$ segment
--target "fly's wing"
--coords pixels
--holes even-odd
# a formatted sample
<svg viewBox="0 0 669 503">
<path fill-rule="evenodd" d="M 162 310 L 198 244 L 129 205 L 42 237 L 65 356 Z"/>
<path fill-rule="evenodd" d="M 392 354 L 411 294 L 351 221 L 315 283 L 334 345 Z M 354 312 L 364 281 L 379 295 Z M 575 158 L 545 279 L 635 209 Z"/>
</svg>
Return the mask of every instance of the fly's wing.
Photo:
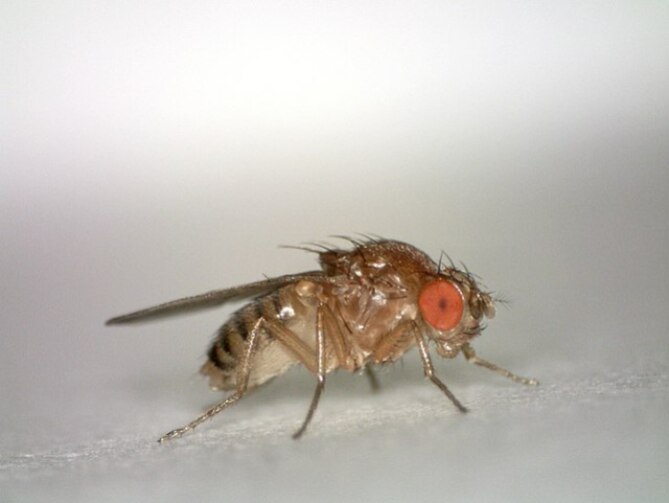
<svg viewBox="0 0 669 503">
<path fill-rule="evenodd" d="M 311 279 L 322 278 L 325 274 L 321 271 L 311 271 L 302 273 L 281 276 L 226 289 L 212 291 L 202 294 L 183 298 L 116 317 L 107 321 L 106 325 L 129 323 L 149 320 L 222 305 L 228 301 L 241 299 L 275 290 L 290 283 L 304 279 Z"/>
</svg>

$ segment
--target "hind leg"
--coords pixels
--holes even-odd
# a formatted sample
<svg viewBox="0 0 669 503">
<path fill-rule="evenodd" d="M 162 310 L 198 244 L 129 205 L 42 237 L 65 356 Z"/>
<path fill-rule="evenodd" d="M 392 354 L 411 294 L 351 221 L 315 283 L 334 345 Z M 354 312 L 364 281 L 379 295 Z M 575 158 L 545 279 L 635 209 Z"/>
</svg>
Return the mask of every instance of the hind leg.
<svg viewBox="0 0 669 503">
<path fill-rule="evenodd" d="M 180 437 L 184 434 L 192 430 L 199 425 L 235 403 L 243 397 L 247 390 L 249 377 L 251 369 L 251 361 L 257 347 L 257 340 L 260 329 L 265 320 L 261 316 L 255 324 L 250 334 L 246 352 L 240 366 L 237 381 L 237 390 L 223 401 L 210 408 L 203 414 L 184 426 L 171 431 L 162 436 L 158 441 L 163 444 L 165 441 Z"/>
</svg>

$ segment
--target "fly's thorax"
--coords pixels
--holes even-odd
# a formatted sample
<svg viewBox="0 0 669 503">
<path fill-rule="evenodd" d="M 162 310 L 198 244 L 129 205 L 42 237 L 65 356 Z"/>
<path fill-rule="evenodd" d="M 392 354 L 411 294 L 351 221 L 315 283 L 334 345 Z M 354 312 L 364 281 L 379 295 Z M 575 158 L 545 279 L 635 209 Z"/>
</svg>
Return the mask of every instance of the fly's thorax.
<svg viewBox="0 0 669 503">
<path fill-rule="evenodd" d="M 362 347 L 363 352 L 372 347 L 385 335 L 390 334 L 400 323 L 415 319 L 418 315 L 417 300 L 420 284 L 420 278 L 424 275 L 438 273 L 438 266 L 428 255 L 407 243 L 385 240 L 371 240 L 360 243 L 353 250 L 328 250 L 320 254 L 321 265 L 331 281 L 326 291 L 326 296 L 332 309 L 342 320 L 355 343 Z"/>
<path fill-rule="evenodd" d="M 370 281 L 391 274 L 397 274 L 401 276 L 411 275 L 417 272 L 428 273 L 433 273 L 437 271 L 437 266 L 428 255 L 409 244 L 396 241 L 383 240 L 373 241 L 359 243 L 353 250 L 330 250 L 320 253 L 320 262 L 325 272 L 330 276 L 344 275 L 353 280 Z"/>
<path fill-rule="evenodd" d="M 353 280 L 344 274 L 321 281 L 304 280 L 284 289 L 286 293 L 285 303 L 295 310 L 295 318 L 286 321 L 286 326 L 297 333 L 312 347 L 315 339 L 318 309 L 322 309 L 323 326 L 329 345 L 325 352 L 333 356 L 332 365 L 350 369 L 359 368 L 378 345 L 380 340 L 395 329 L 402 322 L 415 319 L 417 315 L 416 294 L 414 286 L 401 284 L 398 278 L 384 277 L 370 282 Z M 299 310 L 293 307 L 299 305 Z"/>
<path fill-rule="evenodd" d="M 371 355 L 384 337 L 391 333 L 403 322 L 415 319 L 417 315 L 417 307 L 414 293 L 411 288 L 399 287 L 397 283 L 390 281 L 375 282 L 371 285 L 348 281 L 342 278 L 340 282 L 335 282 L 329 302 L 330 310 L 337 314 L 343 334 L 348 338 L 351 355 L 358 361 Z"/>
</svg>

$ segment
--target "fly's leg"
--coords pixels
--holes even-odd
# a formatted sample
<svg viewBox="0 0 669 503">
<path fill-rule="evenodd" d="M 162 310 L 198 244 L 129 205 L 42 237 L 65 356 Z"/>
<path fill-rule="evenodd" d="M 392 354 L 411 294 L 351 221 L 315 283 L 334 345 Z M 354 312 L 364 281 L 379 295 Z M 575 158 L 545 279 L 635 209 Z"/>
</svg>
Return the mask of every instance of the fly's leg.
<svg viewBox="0 0 669 503">
<path fill-rule="evenodd" d="M 270 332 L 288 351 L 292 352 L 301 363 L 310 371 L 316 375 L 317 379 L 317 384 L 307 415 L 300 428 L 294 434 L 292 437 L 296 439 L 303 435 L 315 412 L 319 402 L 325 383 L 325 376 L 326 372 L 325 361 L 325 349 L 324 312 L 324 305 L 320 303 L 317 312 L 316 334 L 317 350 L 315 356 L 313 350 L 292 331 L 280 323 L 272 321 L 267 323 L 267 327 Z"/>
<path fill-rule="evenodd" d="M 301 427 L 293 434 L 293 438 L 297 439 L 301 437 L 305 431 L 313 416 L 318 405 L 325 383 L 325 339 L 323 327 L 323 307 L 321 303 L 318 308 L 317 313 L 317 325 L 316 329 L 317 343 L 317 383 L 307 415 Z"/>
<path fill-rule="evenodd" d="M 460 412 L 467 413 L 467 408 L 463 406 L 448 388 L 435 374 L 434 369 L 429 354 L 428 347 L 423 336 L 418 328 L 414 325 L 413 329 L 421 357 L 425 376 L 427 377 L 447 396 Z"/>
<path fill-rule="evenodd" d="M 277 340 L 303 364 L 308 370 L 314 374 L 318 372 L 318 360 L 313 350 L 292 331 L 279 322 L 274 320 L 266 322 L 266 327 L 273 337 Z"/>
<path fill-rule="evenodd" d="M 373 370 L 369 365 L 368 365 L 364 367 L 365 371 L 365 373 L 369 381 L 372 391 L 376 393 L 380 390 L 380 386 L 377 378 L 376 375 Z"/>
<path fill-rule="evenodd" d="M 350 357 L 351 350 L 350 345 L 337 320 L 337 318 L 330 307 L 326 303 L 322 303 L 319 307 L 322 311 L 322 328 L 327 338 L 327 342 L 328 350 L 333 353 L 336 358 L 338 367 L 352 371 L 356 369 L 355 365 L 352 361 Z M 350 338 L 350 331 L 344 323 L 344 327 L 347 331 Z"/>
<path fill-rule="evenodd" d="M 165 441 L 180 437 L 187 432 L 192 430 L 200 424 L 211 418 L 243 397 L 247 390 L 249 376 L 251 369 L 251 360 L 257 347 L 257 340 L 260 329 L 265 320 L 261 316 L 255 324 L 250 334 L 247 349 L 241 364 L 237 378 L 237 390 L 223 401 L 210 408 L 200 416 L 183 427 L 173 430 L 162 436 L 158 441 L 163 444 Z"/>
<path fill-rule="evenodd" d="M 526 385 L 538 385 L 539 383 L 537 380 L 518 376 L 505 369 L 478 357 L 472 347 L 468 344 L 464 344 L 461 348 L 464 356 L 468 362 L 475 364 L 493 371 L 518 383 Z"/>
<path fill-rule="evenodd" d="M 411 336 L 410 332 L 413 322 L 402 322 L 379 339 L 372 351 L 372 358 L 375 363 L 381 363 L 389 361 L 394 361 L 406 351 L 406 347 L 408 340 Z"/>
<path fill-rule="evenodd" d="M 381 363 L 395 360 L 405 351 L 408 340 L 411 336 L 410 331 L 412 328 L 412 322 L 402 322 L 390 331 L 383 335 L 377 342 L 372 352 L 372 362 L 377 363 Z M 377 378 L 370 364 L 368 364 L 363 368 L 366 374 L 373 392 L 378 392 L 380 388 Z"/>
</svg>

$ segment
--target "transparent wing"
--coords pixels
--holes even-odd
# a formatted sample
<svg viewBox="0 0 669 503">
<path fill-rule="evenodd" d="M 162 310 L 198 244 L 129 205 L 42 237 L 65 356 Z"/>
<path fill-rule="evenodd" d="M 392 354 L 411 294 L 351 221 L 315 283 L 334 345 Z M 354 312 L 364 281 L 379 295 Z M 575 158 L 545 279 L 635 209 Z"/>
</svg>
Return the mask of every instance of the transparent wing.
<svg viewBox="0 0 669 503">
<path fill-rule="evenodd" d="M 312 271 L 303 273 L 281 276 L 243 285 L 220 290 L 211 291 L 203 294 L 182 298 L 109 319 L 105 325 L 129 323 L 159 318 L 183 313 L 191 311 L 219 306 L 229 301 L 241 299 L 271 291 L 301 279 L 311 279 L 322 278 L 325 274 L 321 271 Z"/>
</svg>

